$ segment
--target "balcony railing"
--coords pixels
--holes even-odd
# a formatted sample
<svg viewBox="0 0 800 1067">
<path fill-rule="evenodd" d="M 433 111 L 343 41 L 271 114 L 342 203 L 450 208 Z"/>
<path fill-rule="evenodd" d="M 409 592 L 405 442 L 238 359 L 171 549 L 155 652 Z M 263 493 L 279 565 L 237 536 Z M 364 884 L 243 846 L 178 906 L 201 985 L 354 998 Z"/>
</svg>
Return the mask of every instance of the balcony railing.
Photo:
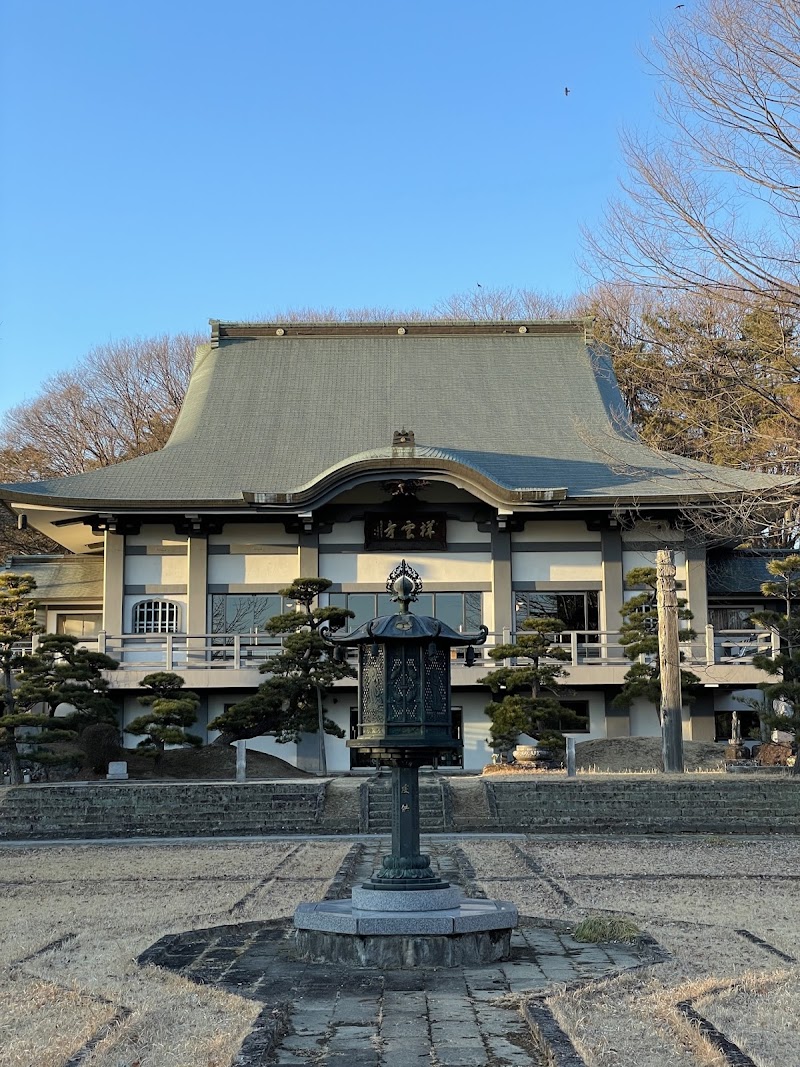
<svg viewBox="0 0 800 1067">
<path fill-rule="evenodd" d="M 105 653 L 118 661 L 120 670 L 236 670 L 257 669 L 281 649 L 281 638 L 262 633 L 234 634 L 157 634 L 113 635 L 101 632 L 96 639 L 81 641 L 82 645 Z M 779 648 L 779 637 L 768 630 L 716 630 L 710 625 L 692 641 L 681 645 L 682 660 L 688 667 L 718 664 L 750 664 L 755 654 L 775 655 Z M 565 667 L 626 666 L 629 662 L 616 631 L 566 631 L 558 636 L 558 642 L 570 655 L 564 662 Z M 511 642 L 516 635 L 511 631 L 489 634 L 486 644 L 475 648 L 475 668 L 489 669 L 496 664 L 489 654 L 493 647 Z M 454 665 L 464 660 L 465 649 L 454 649 L 452 655 Z"/>
</svg>

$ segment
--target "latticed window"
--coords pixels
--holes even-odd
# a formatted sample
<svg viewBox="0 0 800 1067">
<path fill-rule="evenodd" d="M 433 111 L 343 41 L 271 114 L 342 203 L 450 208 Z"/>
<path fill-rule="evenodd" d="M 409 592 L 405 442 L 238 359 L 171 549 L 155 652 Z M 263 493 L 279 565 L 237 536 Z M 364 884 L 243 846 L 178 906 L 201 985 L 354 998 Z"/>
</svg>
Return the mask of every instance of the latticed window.
<svg viewBox="0 0 800 1067">
<path fill-rule="evenodd" d="M 178 632 L 179 616 L 179 605 L 173 602 L 161 600 L 148 600 L 139 602 L 133 606 L 133 633 L 173 633 Z"/>
</svg>

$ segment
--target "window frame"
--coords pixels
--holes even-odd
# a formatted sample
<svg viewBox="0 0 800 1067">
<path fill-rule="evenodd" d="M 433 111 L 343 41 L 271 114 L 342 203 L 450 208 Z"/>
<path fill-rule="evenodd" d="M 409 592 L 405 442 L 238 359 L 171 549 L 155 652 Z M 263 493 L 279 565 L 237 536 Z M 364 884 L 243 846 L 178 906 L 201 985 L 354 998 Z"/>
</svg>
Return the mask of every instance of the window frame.
<svg viewBox="0 0 800 1067">
<path fill-rule="evenodd" d="M 151 634 L 160 634 L 181 633 L 181 606 L 178 602 L 159 598 L 149 598 L 135 602 L 131 607 L 132 634 L 139 636 Z M 146 617 L 148 610 L 151 614 L 151 618 Z"/>
</svg>

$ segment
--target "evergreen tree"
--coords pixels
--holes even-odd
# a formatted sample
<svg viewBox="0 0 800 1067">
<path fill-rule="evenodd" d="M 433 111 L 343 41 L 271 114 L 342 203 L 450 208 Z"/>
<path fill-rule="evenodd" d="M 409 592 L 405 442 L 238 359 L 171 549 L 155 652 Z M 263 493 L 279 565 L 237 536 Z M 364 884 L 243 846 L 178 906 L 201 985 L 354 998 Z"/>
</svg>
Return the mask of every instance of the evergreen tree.
<svg viewBox="0 0 800 1067">
<path fill-rule="evenodd" d="M 282 649 L 260 668 L 270 675 L 254 695 L 234 705 L 209 725 L 222 732 L 215 743 L 228 744 L 234 740 L 270 734 L 279 742 L 298 741 L 303 733 L 319 733 L 319 773 L 327 774 L 324 739 L 326 733 L 341 737 L 345 735 L 335 722 L 324 715 L 323 700 L 336 679 L 356 676 L 356 671 L 348 664 L 334 659 L 320 632 L 323 628 L 340 629 L 354 613 L 346 609 L 332 606 L 320 607 L 317 600 L 332 584 L 327 578 L 297 578 L 289 587 L 280 590 L 280 595 L 294 602 L 298 609 L 272 617 L 266 624 L 267 633 L 284 637 Z"/>
<path fill-rule="evenodd" d="M 570 653 L 561 646 L 552 643 L 552 638 L 564 631 L 564 623 L 555 618 L 527 618 L 522 623 L 513 643 L 498 646 L 490 650 L 490 657 L 497 662 L 508 659 L 526 661 L 515 666 L 500 666 L 478 681 L 490 688 L 495 698 L 486 708 L 486 713 L 491 719 L 490 735 L 492 748 L 504 751 L 514 748 L 521 733 L 537 738 L 544 748 L 564 749 L 563 729 L 583 726 L 583 720 L 576 712 L 560 703 L 558 679 L 568 672 L 559 664 L 570 659 Z"/>
<path fill-rule="evenodd" d="M 149 710 L 125 726 L 125 732 L 135 735 L 144 735 L 137 748 L 152 752 L 159 759 L 167 745 L 190 747 L 202 746 L 202 740 L 199 736 L 186 733 L 185 728 L 196 722 L 200 699 L 195 692 L 183 689 L 184 681 L 179 675 L 171 672 L 154 672 L 143 678 L 140 685 L 148 691 L 136 700 Z"/>
<path fill-rule="evenodd" d="M 762 716 L 769 727 L 794 735 L 794 753 L 800 740 L 800 613 L 797 609 L 797 602 L 800 598 L 800 555 L 793 554 L 770 562 L 766 566 L 774 580 L 762 583 L 761 592 L 768 599 L 783 600 L 784 612 L 766 609 L 752 615 L 753 621 L 768 628 L 779 637 L 780 651 L 774 655 L 757 654 L 753 658 L 753 665 L 778 680 L 759 685 L 765 695 L 765 704 L 774 710 Z M 796 757 L 792 773 L 800 773 Z"/>
<path fill-rule="evenodd" d="M 14 695 L 19 726 L 36 727 L 36 733 L 28 736 L 29 747 L 25 759 L 44 765 L 64 763 L 66 757 L 53 752 L 46 746 L 58 741 L 75 741 L 81 730 L 88 725 L 102 723 L 117 725 L 118 707 L 108 694 L 108 683 L 101 672 L 117 669 L 117 661 L 103 654 L 79 646 L 78 639 L 66 635 L 44 634 L 31 654 L 22 656 Z M 57 709 L 65 704 L 72 709 L 66 713 L 56 716 Z"/>
<path fill-rule="evenodd" d="M 636 698 L 643 698 L 656 706 L 660 716 L 661 692 L 658 657 L 659 653 L 658 616 L 656 592 L 657 584 L 657 573 L 654 567 L 633 568 L 625 577 L 627 587 L 644 586 L 644 590 L 627 601 L 620 610 L 623 620 L 620 629 L 620 643 L 633 664 L 626 673 L 622 689 L 612 702 L 615 707 L 628 708 Z M 700 678 L 691 672 L 680 669 L 683 700 L 691 700 L 694 687 L 700 684 Z M 678 617 L 680 622 L 687 622 L 694 617 L 687 607 L 685 598 L 678 598 Z M 697 634 L 689 626 L 679 629 L 679 641 L 691 641 Z"/>
<path fill-rule="evenodd" d="M 0 747 L 7 753 L 10 766 L 10 783 L 14 785 L 22 783 L 22 773 L 15 729 L 20 725 L 14 685 L 14 676 L 21 669 L 23 656 L 17 645 L 43 629 L 36 623 L 36 611 L 37 603 L 31 596 L 36 587 L 35 581 L 31 575 L 20 575 L 5 573 L 0 575 L 0 667 L 2 671 L 2 691 L 0 697 Z"/>
</svg>

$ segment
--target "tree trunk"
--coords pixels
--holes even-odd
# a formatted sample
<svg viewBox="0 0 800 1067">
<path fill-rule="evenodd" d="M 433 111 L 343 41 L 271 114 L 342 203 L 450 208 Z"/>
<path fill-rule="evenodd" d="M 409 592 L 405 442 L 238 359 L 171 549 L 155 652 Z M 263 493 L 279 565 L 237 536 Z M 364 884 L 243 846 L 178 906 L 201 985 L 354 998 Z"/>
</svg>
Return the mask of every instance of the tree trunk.
<svg viewBox="0 0 800 1067">
<path fill-rule="evenodd" d="M 10 771 L 9 782 L 10 785 L 20 785 L 23 781 L 22 771 L 20 759 L 16 741 L 12 738 L 8 745 L 7 750 L 9 758 Z"/>
<path fill-rule="evenodd" d="M 7 748 L 9 759 L 9 785 L 22 785 L 22 770 L 15 735 L 15 730 L 12 726 L 8 731 L 8 738 Z M 13 680 L 10 662 L 10 649 L 4 656 L 3 665 L 3 710 L 5 715 L 13 715 L 16 709 L 13 687 Z"/>
<path fill-rule="evenodd" d="M 318 687 L 316 690 L 317 697 L 318 719 L 319 757 L 319 775 L 327 776 L 327 765 L 325 744 L 324 715 L 322 697 L 322 693 Z"/>
<path fill-rule="evenodd" d="M 678 614 L 673 551 L 661 548 L 657 554 L 657 595 L 659 642 L 659 672 L 661 691 L 662 758 L 664 773 L 684 773 L 682 732 L 680 660 Z"/>
</svg>

